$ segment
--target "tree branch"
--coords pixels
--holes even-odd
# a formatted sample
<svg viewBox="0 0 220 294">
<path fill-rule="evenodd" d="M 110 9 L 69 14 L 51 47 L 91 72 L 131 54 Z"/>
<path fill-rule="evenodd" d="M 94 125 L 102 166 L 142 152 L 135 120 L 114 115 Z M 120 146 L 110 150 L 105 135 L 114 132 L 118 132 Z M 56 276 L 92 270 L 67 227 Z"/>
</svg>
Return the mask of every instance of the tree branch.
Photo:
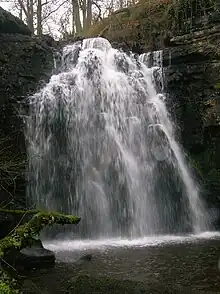
<svg viewBox="0 0 220 294">
<path fill-rule="evenodd" d="M 53 10 L 48 13 L 47 15 L 42 18 L 42 22 L 46 20 L 49 16 L 59 10 L 62 5 L 68 2 L 68 0 L 65 0 Z"/>
</svg>

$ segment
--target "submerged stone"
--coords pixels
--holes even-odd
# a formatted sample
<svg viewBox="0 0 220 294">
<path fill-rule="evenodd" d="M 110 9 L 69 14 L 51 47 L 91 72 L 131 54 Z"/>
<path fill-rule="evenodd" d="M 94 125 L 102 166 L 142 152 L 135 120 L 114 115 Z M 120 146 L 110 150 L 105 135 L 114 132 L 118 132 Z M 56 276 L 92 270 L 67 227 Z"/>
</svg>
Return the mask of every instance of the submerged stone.
<svg viewBox="0 0 220 294">
<path fill-rule="evenodd" d="M 81 256 L 80 260 L 83 261 L 91 261 L 93 256 L 91 255 L 93 254 L 88 254 Z"/>
</svg>

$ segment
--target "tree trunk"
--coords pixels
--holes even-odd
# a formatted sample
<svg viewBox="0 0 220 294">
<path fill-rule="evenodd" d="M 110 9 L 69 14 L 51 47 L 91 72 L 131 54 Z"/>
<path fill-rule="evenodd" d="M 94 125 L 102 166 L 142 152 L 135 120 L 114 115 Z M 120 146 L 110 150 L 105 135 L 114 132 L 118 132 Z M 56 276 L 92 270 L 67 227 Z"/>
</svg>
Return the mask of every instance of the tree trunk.
<svg viewBox="0 0 220 294">
<path fill-rule="evenodd" d="M 123 0 L 119 0 L 119 5 L 120 9 L 122 9 L 124 5 L 123 6 L 124 2 Z"/>
<path fill-rule="evenodd" d="M 76 32 L 75 27 L 75 14 L 73 9 L 73 5 L 72 8 L 72 16 L 71 14 L 72 18 L 72 34 L 74 37 Z"/>
<path fill-rule="evenodd" d="M 82 31 L 82 27 L 80 19 L 79 5 L 78 0 L 72 0 L 72 5 L 74 17 L 76 29 L 76 33 L 81 33 Z"/>
<path fill-rule="evenodd" d="M 40 35 L 41 37 L 42 33 L 42 0 L 37 0 L 37 35 Z"/>
<path fill-rule="evenodd" d="M 19 13 L 19 17 L 22 21 L 23 19 L 23 12 L 21 7 L 20 6 Z"/>
<path fill-rule="evenodd" d="M 27 3 L 27 24 L 32 33 L 34 34 L 34 17 L 33 0 L 28 0 Z"/>
<path fill-rule="evenodd" d="M 86 30 L 87 24 L 87 0 L 84 0 L 80 3 L 82 3 L 81 8 L 83 15 L 83 31 Z"/>
<path fill-rule="evenodd" d="M 90 27 L 92 22 L 92 0 L 88 0 L 87 5 L 87 16 L 86 29 L 87 31 Z"/>
</svg>

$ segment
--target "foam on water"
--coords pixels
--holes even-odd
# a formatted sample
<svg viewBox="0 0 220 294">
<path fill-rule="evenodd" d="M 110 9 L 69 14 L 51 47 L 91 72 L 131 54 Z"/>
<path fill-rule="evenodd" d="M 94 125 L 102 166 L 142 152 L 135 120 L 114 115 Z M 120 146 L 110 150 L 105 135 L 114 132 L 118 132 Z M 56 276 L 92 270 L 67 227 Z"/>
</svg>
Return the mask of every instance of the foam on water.
<svg viewBox="0 0 220 294">
<path fill-rule="evenodd" d="M 45 241 L 44 244 L 45 247 L 55 252 L 70 251 L 80 251 L 92 249 L 118 248 L 129 247 L 141 247 L 156 246 L 170 244 L 176 244 L 192 242 L 196 242 L 200 240 L 208 240 L 213 239 L 220 238 L 220 232 L 214 232 L 208 231 L 195 235 L 187 235 L 183 236 L 179 235 L 180 236 L 172 235 L 161 235 L 153 236 L 137 239 L 124 239 L 120 238 L 114 239 L 87 240 L 74 240 L 76 241 L 68 240 Z"/>
</svg>

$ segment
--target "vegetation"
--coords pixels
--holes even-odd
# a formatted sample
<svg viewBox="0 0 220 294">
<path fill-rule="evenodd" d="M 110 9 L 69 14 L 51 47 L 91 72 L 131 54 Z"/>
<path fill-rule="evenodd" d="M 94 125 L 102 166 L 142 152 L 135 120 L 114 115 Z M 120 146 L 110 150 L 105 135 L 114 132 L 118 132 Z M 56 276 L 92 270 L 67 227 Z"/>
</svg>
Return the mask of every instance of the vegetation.
<svg viewBox="0 0 220 294">
<path fill-rule="evenodd" d="M 98 36 L 100 35 L 107 38 L 111 41 L 122 42 L 127 42 L 131 41 L 134 43 L 146 42 L 154 47 L 154 42 L 159 42 L 159 47 L 160 47 L 161 40 L 164 36 L 187 31 L 193 28 L 196 20 L 196 16 L 208 16 L 210 12 L 214 9 L 214 0 L 156 0 L 140 0 L 138 4 L 117 11 L 108 17 L 91 26 L 86 36 Z"/>
<path fill-rule="evenodd" d="M 14 151 L 12 147 L 11 139 L 12 138 L 9 137 L 5 138 L 0 138 L 0 191 L 2 190 L 3 191 L 8 195 L 10 199 L 10 203 L 13 203 L 15 199 L 15 190 L 17 190 L 16 184 L 20 178 L 24 178 L 24 175 L 26 163 L 26 156 L 23 154 L 15 152 Z M 3 207 L 8 204 L 8 199 L 2 199 L 4 200 L 0 203 L 0 207 Z"/>
<path fill-rule="evenodd" d="M 26 247 L 30 247 L 36 239 L 41 231 L 45 226 L 51 226 L 55 224 L 65 225 L 66 224 L 77 224 L 80 220 L 80 218 L 69 215 L 66 215 L 55 212 L 39 212 L 34 215 L 30 221 L 14 229 L 14 231 L 6 237 L 0 240 L 0 257 L 4 262 L 4 256 L 10 252 L 19 251 Z M 17 288 L 17 284 L 14 278 L 9 275 L 6 271 L 0 270 L 0 293 L 19 293 L 19 289 Z M 27 212 L 23 211 L 23 215 Z M 8 212 L 13 213 L 13 210 Z"/>
<path fill-rule="evenodd" d="M 89 36 L 98 35 L 107 25 L 108 29 L 107 35 L 111 38 L 116 32 L 117 38 L 130 36 L 134 39 L 135 31 L 138 26 L 140 35 L 151 36 L 144 32 L 149 31 L 154 33 L 158 28 L 164 32 L 168 29 L 174 30 L 177 26 L 182 29 L 192 26 L 195 14 L 207 16 L 210 10 L 214 7 L 215 0 L 138 0 L 117 0 L 113 1 L 109 0 L 60 0 L 50 1 L 44 0 L 32 1 L 18 0 L 13 2 L 13 11 L 17 11 L 20 19 L 26 22 L 30 31 L 39 35 L 43 33 L 48 33 L 54 36 L 59 35 L 64 38 L 69 35 L 74 36 L 84 35 Z M 59 31 L 54 31 L 55 25 Z M 135 39 L 139 39 L 137 35 Z"/>
</svg>

